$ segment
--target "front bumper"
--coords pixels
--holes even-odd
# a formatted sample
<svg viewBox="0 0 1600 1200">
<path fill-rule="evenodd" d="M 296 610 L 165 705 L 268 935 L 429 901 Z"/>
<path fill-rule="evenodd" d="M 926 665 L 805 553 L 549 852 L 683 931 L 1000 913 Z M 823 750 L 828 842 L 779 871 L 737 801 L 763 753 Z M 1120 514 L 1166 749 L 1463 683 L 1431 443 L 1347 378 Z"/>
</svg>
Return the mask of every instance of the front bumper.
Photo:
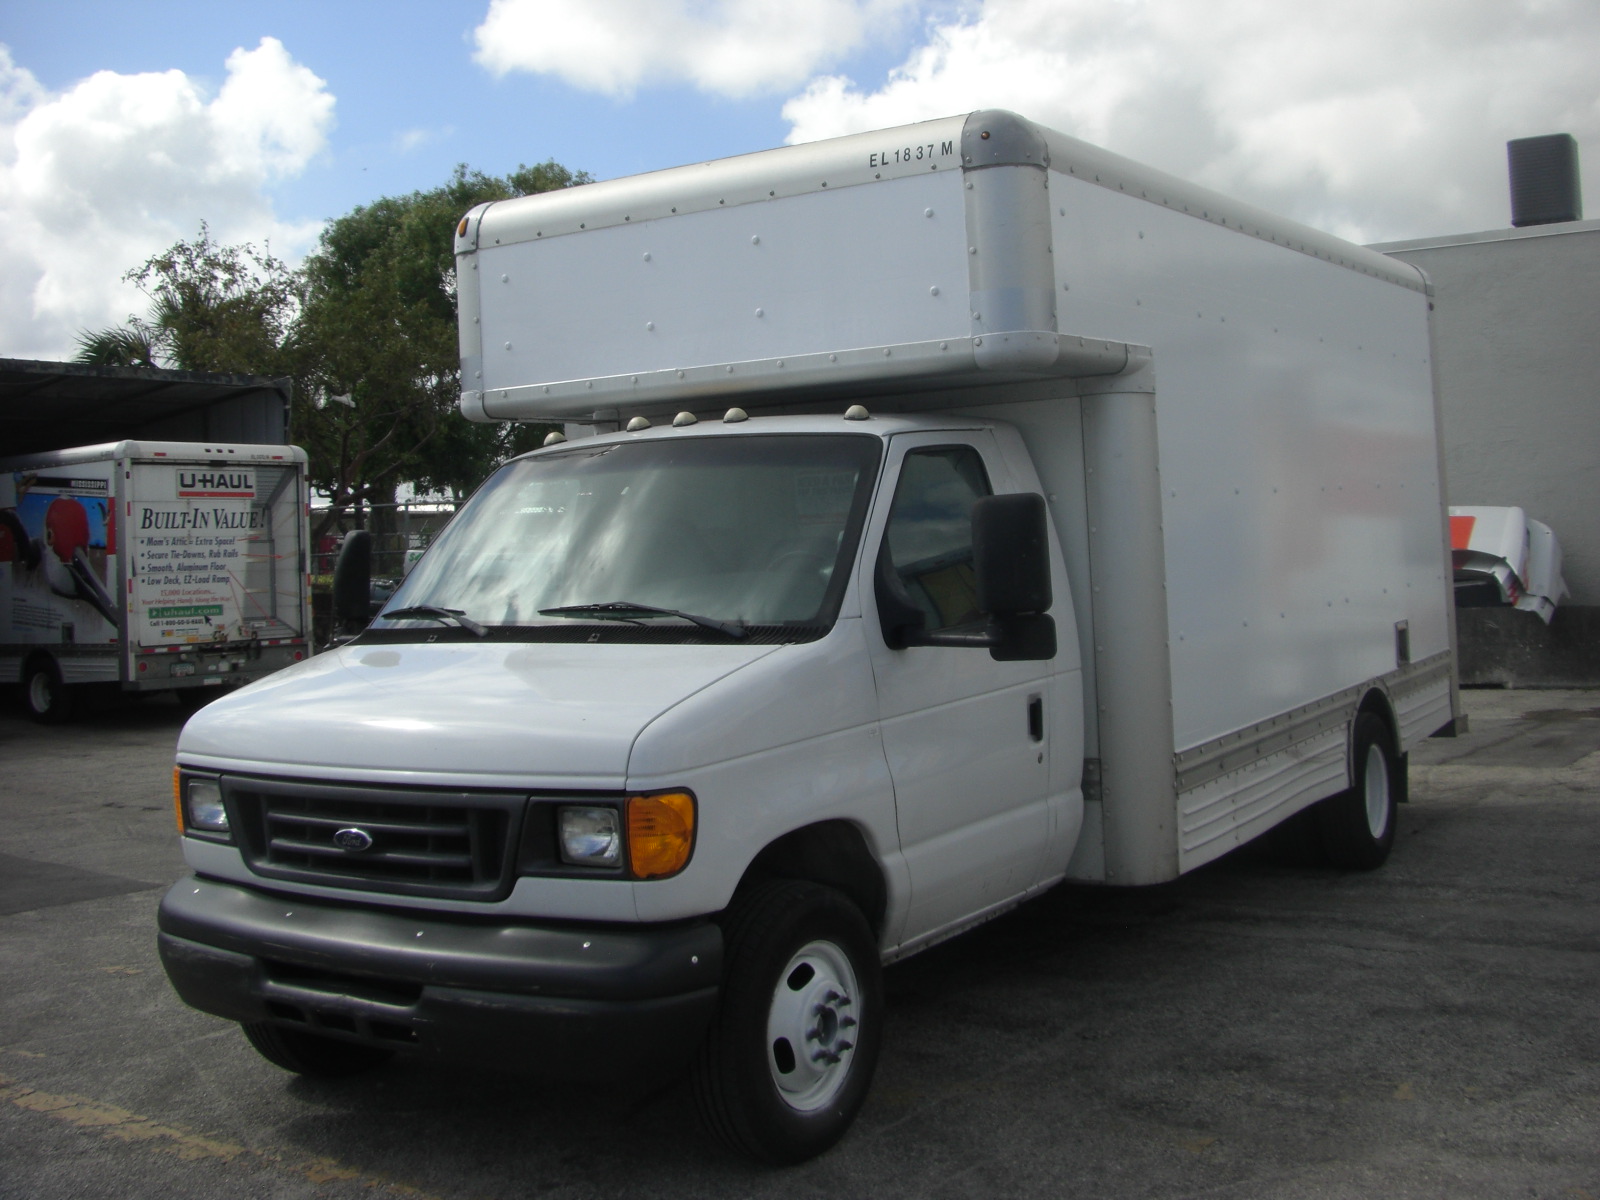
<svg viewBox="0 0 1600 1200">
<path fill-rule="evenodd" d="M 153 653 L 136 653 L 126 687 L 135 691 L 168 690 L 176 688 L 224 687 L 231 689 L 249 684 L 305 659 L 311 653 L 308 643 L 300 642 L 266 646 L 249 643 L 234 643 L 223 645 L 194 644 Z"/>
<path fill-rule="evenodd" d="M 195 1008 L 239 1022 L 263 1021 L 369 1045 L 513 1067 L 544 1075 L 601 1079 L 674 1068 L 687 1061 L 702 1039 L 715 1007 L 722 962 L 722 931 L 709 922 L 635 928 L 452 920 L 400 911 L 335 905 L 190 876 L 172 887 L 160 904 L 158 944 L 164 967 L 180 998 Z"/>
</svg>

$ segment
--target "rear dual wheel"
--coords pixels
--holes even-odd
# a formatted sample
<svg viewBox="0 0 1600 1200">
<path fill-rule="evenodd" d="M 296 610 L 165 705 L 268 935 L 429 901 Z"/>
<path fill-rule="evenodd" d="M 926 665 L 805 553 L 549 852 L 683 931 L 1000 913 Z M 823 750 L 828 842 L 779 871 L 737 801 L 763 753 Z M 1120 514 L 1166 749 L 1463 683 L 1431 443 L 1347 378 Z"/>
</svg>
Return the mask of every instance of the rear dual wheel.
<svg viewBox="0 0 1600 1200">
<path fill-rule="evenodd" d="M 49 658 L 37 658 L 26 667 L 23 680 L 24 701 L 31 718 L 42 724 L 57 724 L 67 722 L 74 712 L 76 696 L 72 688 L 63 681 L 59 668 Z"/>
<path fill-rule="evenodd" d="M 1395 840 L 1396 803 L 1404 791 L 1404 764 L 1397 751 L 1388 723 L 1370 711 L 1358 715 L 1352 730 L 1352 788 L 1320 802 L 1314 810 L 1317 829 L 1325 855 L 1332 865 L 1345 869 L 1371 870 L 1384 864 Z"/>
<path fill-rule="evenodd" d="M 869 1089 L 881 1041 L 883 1001 L 878 947 L 865 918 L 851 901 L 833 888 L 799 881 L 769 881 L 758 886 L 734 903 L 724 924 L 727 959 L 719 1012 L 694 1068 L 693 1089 L 701 1119 L 711 1133 L 734 1150 L 771 1163 L 794 1163 L 813 1157 L 833 1145 L 852 1123 Z"/>
</svg>

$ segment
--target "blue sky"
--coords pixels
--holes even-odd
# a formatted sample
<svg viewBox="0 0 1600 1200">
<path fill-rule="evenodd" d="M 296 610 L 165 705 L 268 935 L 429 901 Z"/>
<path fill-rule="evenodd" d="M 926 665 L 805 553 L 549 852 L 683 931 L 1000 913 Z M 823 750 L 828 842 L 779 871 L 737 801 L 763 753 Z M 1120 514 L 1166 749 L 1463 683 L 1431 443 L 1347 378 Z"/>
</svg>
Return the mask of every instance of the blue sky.
<svg viewBox="0 0 1600 1200">
<path fill-rule="evenodd" d="M 776 103 L 753 103 L 700 93 L 690 86 L 668 86 L 631 101 L 585 92 L 548 77 L 519 72 L 498 78 L 472 61 L 471 33 L 485 16 L 487 0 L 282 0 L 269 4 L 188 0 L 12 0 L 0 20 L 0 41 L 10 46 L 14 60 L 52 91 L 63 91 L 96 70 L 133 74 L 173 70 L 220 87 L 228 54 L 270 35 L 327 84 L 338 103 L 329 148 L 299 174 L 273 185 L 281 216 L 289 220 L 333 218 L 380 195 L 408 192 L 442 183 L 460 161 L 492 174 L 551 158 L 571 168 L 608 178 L 780 145 L 789 131 Z M 885 74 L 893 57 L 880 47 L 847 65 L 869 76 Z"/>
<path fill-rule="evenodd" d="M 457 162 L 494 174 L 550 158 L 600 179 L 987 107 L 1010 107 L 1047 125 L 1360 242 L 1504 227 L 1508 220 L 1503 146 L 1507 138 L 1570 131 L 1592 162 L 1600 152 L 1600 11 L 1594 0 L 1339 0 L 1295 7 L 1276 0 L 374 0 L 210 0 L 9 0 L 0 15 L 0 356 L 69 357 L 76 331 L 117 322 L 142 305 L 121 274 L 207 222 L 219 240 L 265 242 L 291 262 L 313 247 L 321 223 L 381 196 L 439 185 Z"/>
</svg>

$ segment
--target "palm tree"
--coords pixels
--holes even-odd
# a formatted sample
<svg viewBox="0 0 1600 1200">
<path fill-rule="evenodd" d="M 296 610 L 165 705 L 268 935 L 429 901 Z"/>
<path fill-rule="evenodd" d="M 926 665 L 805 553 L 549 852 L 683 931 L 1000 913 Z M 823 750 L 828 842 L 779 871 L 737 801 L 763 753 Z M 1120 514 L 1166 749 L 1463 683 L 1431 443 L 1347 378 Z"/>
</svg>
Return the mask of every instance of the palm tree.
<svg viewBox="0 0 1600 1200">
<path fill-rule="evenodd" d="M 181 241 L 124 276 L 151 299 L 146 316 L 130 316 L 124 325 L 79 334 L 75 361 L 98 365 L 168 366 L 183 370 L 269 374 L 286 373 L 286 350 L 300 302 L 300 277 L 280 261 L 250 245 L 225 246 L 212 242 L 205 224 L 193 242 Z"/>
<path fill-rule="evenodd" d="M 150 329 L 142 322 L 132 322 L 127 326 L 110 328 L 96 332 L 84 330 L 77 337 L 78 351 L 71 361 L 90 365 L 156 367 L 157 340 Z"/>
</svg>

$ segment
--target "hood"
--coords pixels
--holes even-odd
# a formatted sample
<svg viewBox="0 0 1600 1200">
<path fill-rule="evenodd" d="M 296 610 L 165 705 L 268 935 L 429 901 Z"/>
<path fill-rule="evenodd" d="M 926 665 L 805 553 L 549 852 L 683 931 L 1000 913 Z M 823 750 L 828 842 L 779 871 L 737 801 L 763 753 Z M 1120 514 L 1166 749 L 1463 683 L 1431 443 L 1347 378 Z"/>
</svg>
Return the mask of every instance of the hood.
<svg viewBox="0 0 1600 1200">
<path fill-rule="evenodd" d="M 260 770 L 331 770 L 387 779 L 406 774 L 480 777 L 486 785 L 538 780 L 542 787 L 621 787 L 638 731 L 679 702 L 776 650 L 776 646 L 452 643 L 350 646 L 315 657 L 205 706 L 190 719 L 179 738 L 178 753 L 189 763 Z"/>
</svg>

